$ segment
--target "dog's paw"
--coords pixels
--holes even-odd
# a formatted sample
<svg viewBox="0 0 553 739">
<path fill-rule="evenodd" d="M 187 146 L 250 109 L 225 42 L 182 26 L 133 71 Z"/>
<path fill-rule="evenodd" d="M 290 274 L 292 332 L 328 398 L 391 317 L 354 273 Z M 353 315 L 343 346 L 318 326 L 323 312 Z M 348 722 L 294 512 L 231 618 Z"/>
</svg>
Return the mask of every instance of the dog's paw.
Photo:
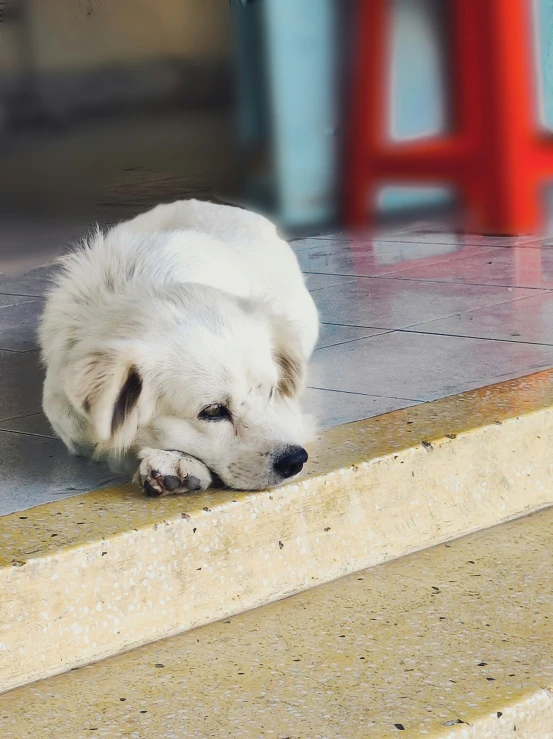
<svg viewBox="0 0 553 739">
<path fill-rule="evenodd" d="M 146 448 L 137 453 L 141 463 L 132 481 L 150 497 L 157 497 L 177 494 L 192 491 L 196 492 L 207 489 L 213 480 L 209 470 L 203 463 L 196 459 L 180 452 Z"/>
</svg>

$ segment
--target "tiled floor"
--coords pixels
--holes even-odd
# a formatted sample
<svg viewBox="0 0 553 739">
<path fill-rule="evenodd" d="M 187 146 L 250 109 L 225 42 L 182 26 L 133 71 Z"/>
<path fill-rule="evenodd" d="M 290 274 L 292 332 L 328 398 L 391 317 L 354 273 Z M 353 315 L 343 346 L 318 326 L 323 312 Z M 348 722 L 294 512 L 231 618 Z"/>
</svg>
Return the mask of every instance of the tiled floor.
<svg viewBox="0 0 553 739">
<path fill-rule="evenodd" d="M 514 239 L 456 235 L 423 225 L 373 238 L 331 234 L 292 241 L 323 321 L 319 345 L 313 359 L 305 405 L 324 427 L 361 419 L 553 366 L 553 241 L 529 237 Z M 102 465 L 70 458 L 41 413 L 41 374 L 35 332 L 51 267 L 46 266 L 20 277 L 0 276 L 0 472 L 0 514 L 85 491 L 116 480 Z"/>
</svg>

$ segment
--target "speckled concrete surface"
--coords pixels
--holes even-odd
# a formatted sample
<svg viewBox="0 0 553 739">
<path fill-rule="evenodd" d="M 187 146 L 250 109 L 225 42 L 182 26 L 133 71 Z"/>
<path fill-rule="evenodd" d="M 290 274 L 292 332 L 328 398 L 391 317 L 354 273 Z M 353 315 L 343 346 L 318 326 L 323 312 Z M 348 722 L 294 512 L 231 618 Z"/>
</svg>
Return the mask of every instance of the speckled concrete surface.
<svg viewBox="0 0 553 739">
<path fill-rule="evenodd" d="M 398 736 L 449 739 L 551 739 L 553 735 L 553 578 L 551 564 L 552 508 L 525 518 L 372 568 L 268 606 L 15 691 L 0 697 L 0 734 L 3 739 L 40 739 L 52 736 L 77 739 L 92 737 L 154 739 L 386 739 Z"/>
<path fill-rule="evenodd" d="M 219 492 L 145 502 L 131 486 L 107 489 L 0 518 L 0 688 L 5 690 L 138 645 L 249 609 L 347 574 L 553 503 L 551 452 L 553 445 L 553 370 L 481 390 L 326 431 L 312 450 L 313 463 L 306 477 L 276 490 L 249 494 Z"/>
</svg>

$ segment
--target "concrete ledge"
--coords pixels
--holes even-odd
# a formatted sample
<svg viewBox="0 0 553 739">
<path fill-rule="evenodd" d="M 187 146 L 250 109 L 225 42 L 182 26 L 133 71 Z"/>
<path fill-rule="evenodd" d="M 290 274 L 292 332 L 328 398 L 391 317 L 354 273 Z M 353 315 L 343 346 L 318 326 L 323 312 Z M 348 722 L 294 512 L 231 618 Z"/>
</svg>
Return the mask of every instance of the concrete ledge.
<svg viewBox="0 0 553 739">
<path fill-rule="evenodd" d="M 131 485 L 98 491 L 0 518 L 0 691 L 107 657 L 136 646 L 257 607 L 339 577 L 506 520 L 553 503 L 553 467 L 550 462 L 553 445 L 553 370 L 502 384 L 326 431 L 312 451 L 313 461 L 305 478 L 275 490 L 253 494 L 222 492 L 160 500 L 143 499 Z"/>
<path fill-rule="evenodd" d="M 551 537 L 553 509 L 548 510 L 366 570 L 263 608 L 168 639 L 91 666 L 25 687 L 0 697 L 0 734 L 3 739 L 33 739 L 55 735 L 69 739 L 137 737 L 141 739 L 287 739 L 319 739 L 418 737 L 437 739 L 553 739 L 553 665 L 552 656 L 553 582 L 551 571 Z"/>
</svg>

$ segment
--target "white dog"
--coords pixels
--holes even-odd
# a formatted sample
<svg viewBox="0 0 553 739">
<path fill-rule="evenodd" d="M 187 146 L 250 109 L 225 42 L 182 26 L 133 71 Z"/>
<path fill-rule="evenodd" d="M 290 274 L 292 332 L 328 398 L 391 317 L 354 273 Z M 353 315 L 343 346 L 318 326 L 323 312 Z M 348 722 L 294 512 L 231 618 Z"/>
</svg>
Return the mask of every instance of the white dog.
<svg viewBox="0 0 553 739">
<path fill-rule="evenodd" d="M 308 457 L 303 447 L 310 427 L 297 402 L 304 387 L 307 364 L 318 337 L 318 316 L 292 250 L 265 218 L 241 209 L 192 200 L 159 206 L 104 233 L 98 232 L 62 261 L 63 269 L 48 297 L 40 331 L 42 354 L 47 370 L 44 391 L 44 409 L 52 425 L 71 452 L 107 459 L 115 469 L 133 462 L 136 482 L 150 495 L 163 495 L 207 488 L 212 483 L 245 489 L 257 489 L 277 484 L 299 473 Z"/>
</svg>

